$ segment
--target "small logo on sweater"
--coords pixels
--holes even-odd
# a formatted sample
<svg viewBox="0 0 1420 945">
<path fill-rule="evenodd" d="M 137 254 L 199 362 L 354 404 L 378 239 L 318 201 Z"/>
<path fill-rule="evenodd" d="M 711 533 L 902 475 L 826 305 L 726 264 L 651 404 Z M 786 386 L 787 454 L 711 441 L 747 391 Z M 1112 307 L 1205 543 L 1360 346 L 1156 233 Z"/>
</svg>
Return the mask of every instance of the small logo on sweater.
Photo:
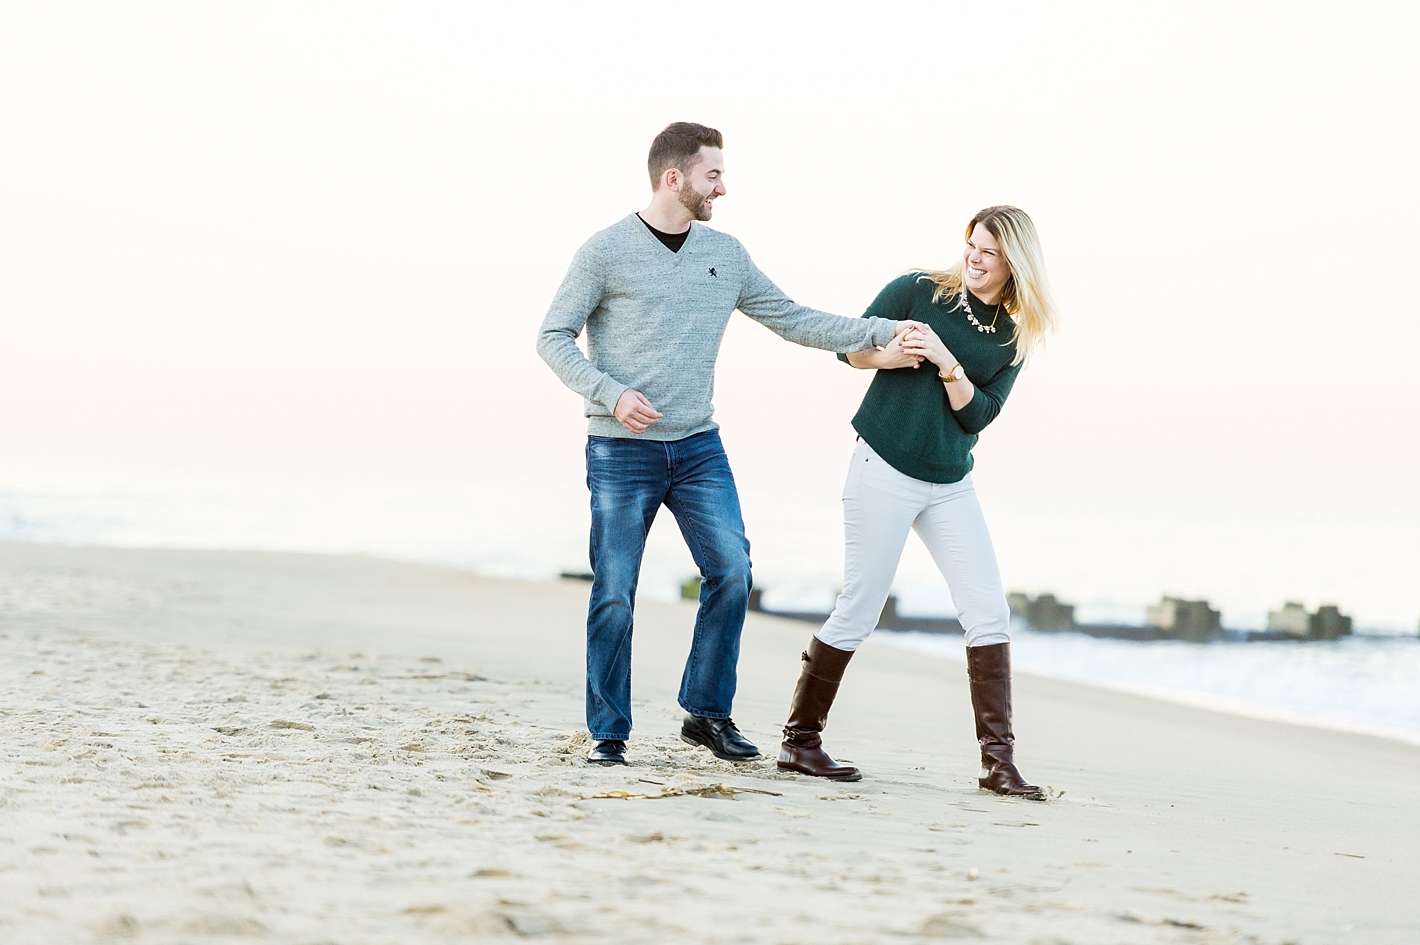
<svg viewBox="0 0 1420 945">
<path fill-rule="evenodd" d="M 718 278 L 715 267 L 711 267 L 708 269 L 710 276 Z"/>
</svg>

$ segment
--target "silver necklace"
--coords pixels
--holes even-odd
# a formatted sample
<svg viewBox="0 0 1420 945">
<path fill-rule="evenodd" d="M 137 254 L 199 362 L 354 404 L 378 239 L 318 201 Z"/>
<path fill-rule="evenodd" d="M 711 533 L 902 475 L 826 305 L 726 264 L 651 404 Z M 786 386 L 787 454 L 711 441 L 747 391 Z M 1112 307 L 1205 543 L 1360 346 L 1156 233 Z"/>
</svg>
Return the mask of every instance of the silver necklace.
<svg viewBox="0 0 1420 945">
<path fill-rule="evenodd" d="M 969 321 L 980 332 L 994 333 L 997 330 L 995 326 L 996 320 L 999 316 L 999 307 L 991 325 L 984 325 L 978 321 L 971 307 L 967 293 L 964 288 L 961 294 L 961 303 L 964 308 Z"/>
</svg>

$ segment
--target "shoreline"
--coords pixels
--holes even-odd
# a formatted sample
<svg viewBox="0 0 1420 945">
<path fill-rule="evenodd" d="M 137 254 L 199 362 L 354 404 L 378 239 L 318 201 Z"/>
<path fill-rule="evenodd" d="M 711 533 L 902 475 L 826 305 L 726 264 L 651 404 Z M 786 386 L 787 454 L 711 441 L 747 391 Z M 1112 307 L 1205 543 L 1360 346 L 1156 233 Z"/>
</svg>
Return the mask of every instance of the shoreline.
<svg viewBox="0 0 1420 945">
<path fill-rule="evenodd" d="M 329 469 L 128 466 L 25 462 L 0 463 L 0 502 L 11 516 L 8 534 L 15 539 L 154 547 L 166 545 L 374 554 L 530 579 L 551 578 L 560 569 L 585 567 L 587 495 L 578 487 L 580 462 L 545 480 L 506 477 L 484 468 L 463 473 Z M 1300 592 L 1343 604 L 1360 626 L 1405 635 L 1416 633 L 1417 601 L 1403 581 L 1348 571 L 1318 571 L 1295 551 L 1307 544 L 1294 523 L 1276 508 L 1261 519 L 1249 519 L 1244 509 L 1193 508 L 1186 514 L 1151 507 L 1148 516 L 1189 538 L 1153 548 L 1167 557 L 1143 572 L 1121 552 L 1142 538 L 1118 533 L 1135 515 L 1116 521 L 1105 515 L 1106 530 L 1081 549 L 1077 537 L 1109 510 L 1091 506 L 1019 509 L 992 503 L 992 527 L 1014 586 L 1061 593 L 1077 602 L 1080 621 L 1138 623 L 1159 593 L 1186 587 L 1213 601 L 1228 625 L 1252 632 L 1265 628 L 1267 612 Z M 842 478 L 835 474 L 804 492 L 779 489 L 765 476 L 742 497 L 763 587 L 789 590 L 783 608 L 820 607 L 841 578 L 841 528 L 836 511 Z M 1393 575 L 1419 568 L 1420 508 L 1358 508 L 1332 514 L 1316 525 L 1355 550 L 1389 547 Z M 694 569 L 669 521 L 653 530 L 640 586 L 670 600 Z M 905 554 L 900 575 L 903 607 L 931 612 L 944 605 L 937 572 L 920 548 Z M 1245 561 L 1273 560 L 1261 575 L 1252 568 L 1225 567 L 1216 556 L 1220 547 L 1252 549 Z M 521 510 L 517 517 L 484 513 L 478 497 L 496 493 Z"/>
<path fill-rule="evenodd" d="M 1157 686 L 1088 681 L 1031 670 L 1020 670 L 1019 675 L 1049 679 L 1194 708 L 1245 718 L 1295 726 L 1385 739 L 1420 747 L 1420 732 L 1401 728 L 1365 725 L 1271 708 L 1216 694 Z M 907 645 L 907 641 L 897 641 L 875 633 L 868 641 L 942 659 L 952 660 L 950 656 Z"/>
<path fill-rule="evenodd" d="M 1420 731 L 1394 726 L 1359 723 L 1274 707 L 1220 694 L 1174 687 L 1088 679 L 1027 668 L 1015 670 L 1018 674 L 1032 676 L 1256 720 L 1379 738 L 1420 747 Z M 245 548 L 113 546 L 0 540 L 0 548 L 7 546 L 121 552 L 154 552 L 168 554 L 220 555 L 224 554 L 263 555 L 387 561 L 404 565 L 447 570 L 485 580 L 517 582 L 531 587 L 584 583 L 583 575 L 566 573 L 557 578 L 534 580 L 486 575 L 473 570 L 414 557 L 391 557 L 362 553 L 342 554 Z M 871 635 L 868 641 L 951 661 L 957 658 L 931 647 L 914 646 L 917 639 L 934 639 L 941 634 L 896 629 Z M 1379 642 L 1410 639 L 1414 635 L 1361 630 L 1350 638 Z M 809 626 L 796 617 L 769 611 L 751 611 L 752 615 L 796 625 Z M 643 597 L 643 602 L 664 606 L 677 606 L 678 598 Z M 1335 641 L 1307 641 L 1284 641 L 1312 645 Z M 1233 644 L 1240 641 L 1224 640 L 1213 644 Z M 1176 641 L 1161 640 L 1144 643 L 1168 643 Z"/>
<path fill-rule="evenodd" d="M 1380 738 L 1420 747 L 1420 732 L 1402 727 L 1353 722 L 1268 706 L 1221 694 L 1165 686 L 1141 685 L 1086 678 L 1019 668 L 1017 673 L 1241 717 L 1309 728 Z M 536 580 L 488 575 L 469 569 L 412 557 L 392 557 L 361 553 L 344 554 L 243 548 L 116 546 L 28 542 L 0 540 L 0 547 L 6 546 L 125 552 L 266 555 L 387 561 L 409 566 L 445 569 L 475 578 L 498 581 L 513 581 L 533 587 L 583 583 L 584 575 L 565 573 L 559 577 Z M 917 639 L 934 639 L 941 634 L 896 629 L 871 635 L 868 641 L 947 660 L 957 659 L 934 648 L 914 646 Z M 1362 631 L 1350 638 L 1377 642 L 1412 639 L 1413 634 Z M 794 625 L 809 626 L 796 617 L 769 611 L 750 611 L 754 615 Z M 676 607 L 678 598 L 643 597 L 643 602 Z M 1312 645 L 1335 641 L 1284 641 Z M 1237 643 L 1241 641 L 1225 640 L 1196 646 Z M 1168 643 L 1172 640 L 1125 642 Z"/>
<path fill-rule="evenodd" d="M 693 605 L 638 604 L 630 768 L 585 766 L 581 676 L 585 586 L 487 579 L 447 569 L 367 558 L 265 553 L 98 549 L 0 543 L 0 750 L 0 936 L 13 941 L 191 942 L 243 935 L 287 941 L 460 942 L 539 937 L 551 942 L 925 942 L 960 936 L 1007 942 L 1173 943 L 1406 942 L 1420 920 L 1417 862 L 1420 749 L 1395 742 L 1233 716 L 1021 673 L 1016 682 L 1017 756 L 1025 775 L 1051 789 L 1048 803 L 1005 799 L 977 790 L 974 737 L 964 674 L 946 660 L 879 645 L 856 655 L 825 737 L 830 750 L 864 768 L 864 781 L 844 785 L 778 772 L 771 757 L 735 766 L 679 742 L 675 695 L 694 619 Z M 773 750 L 807 629 L 751 614 L 743 641 L 735 719 L 762 750 Z M 725 902 L 741 917 L 727 931 Z"/>
</svg>

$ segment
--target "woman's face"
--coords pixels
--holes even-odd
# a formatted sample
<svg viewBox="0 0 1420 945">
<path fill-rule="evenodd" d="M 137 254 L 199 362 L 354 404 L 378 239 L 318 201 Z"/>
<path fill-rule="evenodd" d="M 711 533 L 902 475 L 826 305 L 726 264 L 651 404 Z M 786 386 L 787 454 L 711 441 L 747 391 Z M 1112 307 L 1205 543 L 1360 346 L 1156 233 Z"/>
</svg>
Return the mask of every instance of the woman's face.
<svg viewBox="0 0 1420 945">
<path fill-rule="evenodd" d="M 963 279 L 968 289 L 982 301 L 991 304 L 997 303 L 1010 275 L 1010 269 L 996 240 L 983 224 L 977 223 L 968 238 L 964 251 Z"/>
</svg>

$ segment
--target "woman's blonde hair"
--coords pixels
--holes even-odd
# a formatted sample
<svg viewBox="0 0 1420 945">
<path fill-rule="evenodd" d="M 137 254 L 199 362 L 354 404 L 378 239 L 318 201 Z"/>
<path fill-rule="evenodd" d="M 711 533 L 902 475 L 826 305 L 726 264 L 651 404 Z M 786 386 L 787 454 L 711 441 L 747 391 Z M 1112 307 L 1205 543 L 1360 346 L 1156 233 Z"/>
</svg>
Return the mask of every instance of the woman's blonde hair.
<svg viewBox="0 0 1420 945">
<path fill-rule="evenodd" d="M 1025 212 L 1013 206 L 993 206 L 979 211 L 966 226 L 965 237 L 969 240 L 977 224 L 983 225 L 999 244 L 1010 272 L 1000 300 L 1015 325 L 1011 338 L 1005 343 L 1016 342 L 1017 350 L 1012 364 L 1021 364 L 1043 342 L 1047 333 L 1055 329 L 1057 310 L 1046 272 L 1043 255 L 1034 225 Z M 932 301 L 939 302 L 951 295 L 959 296 L 953 308 L 960 308 L 962 303 L 964 259 L 959 259 L 946 270 L 922 270 L 921 278 L 930 279 L 936 286 Z"/>
</svg>

